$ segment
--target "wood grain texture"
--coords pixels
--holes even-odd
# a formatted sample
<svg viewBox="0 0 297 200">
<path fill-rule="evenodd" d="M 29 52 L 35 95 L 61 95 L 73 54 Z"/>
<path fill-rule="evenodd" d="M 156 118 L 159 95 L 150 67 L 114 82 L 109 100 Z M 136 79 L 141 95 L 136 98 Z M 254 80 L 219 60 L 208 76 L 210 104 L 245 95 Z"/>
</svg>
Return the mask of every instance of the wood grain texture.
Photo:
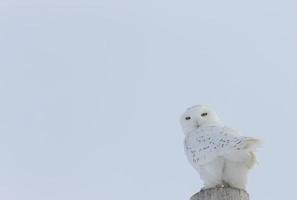
<svg viewBox="0 0 297 200">
<path fill-rule="evenodd" d="M 239 189 L 235 188 L 227 187 L 225 188 L 214 188 L 203 190 L 193 195 L 190 200 L 249 200 L 249 196 L 247 192 L 244 190 Z"/>
</svg>

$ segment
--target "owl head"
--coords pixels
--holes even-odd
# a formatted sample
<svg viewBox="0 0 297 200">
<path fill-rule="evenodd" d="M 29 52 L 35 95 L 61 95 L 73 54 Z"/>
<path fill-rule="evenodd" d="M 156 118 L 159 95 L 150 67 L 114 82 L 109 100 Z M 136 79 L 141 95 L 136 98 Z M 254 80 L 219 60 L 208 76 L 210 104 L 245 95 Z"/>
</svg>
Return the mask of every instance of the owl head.
<svg viewBox="0 0 297 200">
<path fill-rule="evenodd" d="M 203 126 L 216 125 L 222 125 L 221 121 L 214 110 L 210 107 L 205 105 L 196 105 L 187 109 L 181 117 L 180 120 L 181 125 L 185 134 L 198 128 Z"/>
</svg>

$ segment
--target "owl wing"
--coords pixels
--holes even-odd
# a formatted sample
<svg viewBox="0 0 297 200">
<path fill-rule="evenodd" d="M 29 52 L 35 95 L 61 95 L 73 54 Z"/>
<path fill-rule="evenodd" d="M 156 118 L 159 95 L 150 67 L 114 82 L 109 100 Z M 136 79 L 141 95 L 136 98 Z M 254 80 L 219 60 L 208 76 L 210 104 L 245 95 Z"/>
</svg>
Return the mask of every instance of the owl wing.
<svg viewBox="0 0 297 200">
<path fill-rule="evenodd" d="M 246 150 L 247 149 L 251 149 L 257 146 L 259 140 L 249 137 L 240 136 L 239 132 L 233 129 L 227 127 L 213 126 L 207 127 L 201 127 L 193 131 L 188 134 L 185 140 L 185 151 L 188 158 L 190 162 L 194 165 L 201 165 L 209 162 L 216 158 L 216 157 L 225 155 L 233 152 Z"/>
</svg>

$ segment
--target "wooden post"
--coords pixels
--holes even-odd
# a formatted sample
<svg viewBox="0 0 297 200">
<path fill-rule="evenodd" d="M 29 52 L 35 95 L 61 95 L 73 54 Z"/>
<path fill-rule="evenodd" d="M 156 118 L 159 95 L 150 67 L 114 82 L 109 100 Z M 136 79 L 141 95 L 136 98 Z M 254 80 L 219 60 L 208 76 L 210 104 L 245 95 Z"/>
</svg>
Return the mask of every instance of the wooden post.
<svg viewBox="0 0 297 200">
<path fill-rule="evenodd" d="M 235 188 L 227 187 L 224 187 L 220 188 L 214 188 L 203 190 L 193 195 L 190 200 L 249 200 L 249 196 L 247 192 L 244 190 L 239 189 Z"/>
</svg>

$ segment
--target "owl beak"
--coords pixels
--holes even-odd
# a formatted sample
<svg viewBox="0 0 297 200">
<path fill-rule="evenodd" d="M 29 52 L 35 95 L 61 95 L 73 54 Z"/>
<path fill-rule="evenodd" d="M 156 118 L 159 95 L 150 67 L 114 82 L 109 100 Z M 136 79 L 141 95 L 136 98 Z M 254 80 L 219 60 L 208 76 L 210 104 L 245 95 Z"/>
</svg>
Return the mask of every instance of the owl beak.
<svg viewBox="0 0 297 200">
<path fill-rule="evenodd" d="M 197 123 L 196 126 L 198 128 L 201 126 Z"/>
</svg>

